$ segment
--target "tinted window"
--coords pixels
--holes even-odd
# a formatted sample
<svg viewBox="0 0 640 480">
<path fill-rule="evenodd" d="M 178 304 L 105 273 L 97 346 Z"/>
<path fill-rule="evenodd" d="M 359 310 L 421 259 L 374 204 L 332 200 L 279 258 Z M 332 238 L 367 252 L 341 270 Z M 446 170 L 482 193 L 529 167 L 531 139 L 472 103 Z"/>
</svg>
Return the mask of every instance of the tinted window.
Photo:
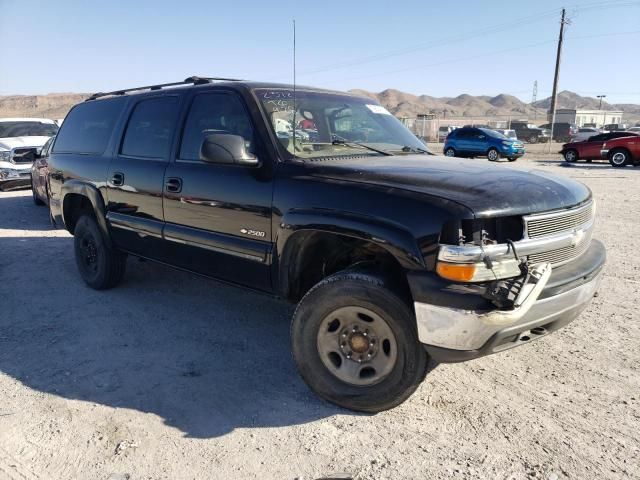
<svg viewBox="0 0 640 480">
<path fill-rule="evenodd" d="M 604 141 L 612 137 L 606 134 L 598 134 L 600 135 L 595 135 L 591 137 L 589 137 L 588 141 Z"/>
<path fill-rule="evenodd" d="M 189 160 L 200 160 L 200 147 L 205 136 L 215 133 L 224 133 L 242 136 L 245 140 L 247 151 L 253 152 L 253 129 L 247 113 L 239 98 L 232 94 L 220 93 L 210 93 L 195 96 L 186 121 L 181 145 L 179 158 Z"/>
<path fill-rule="evenodd" d="M 105 100 L 96 100 L 83 103 L 73 108 L 67 116 L 57 136 L 53 151 L 55 153 L 99 154 L 104 152 L 116 122 L 125 102 L 125 97 Z"/>
<path fill-rule="evenodd" d="M 57 125 L 32 121 L 12 121 L 8 122 L 0 122 L 0 138 L 18 137 L 25 136 L 52 136 L 56 134 L 58 130 Z"/>
<path fill-rule="evenodd" d="M 455 131 L 455 138 L 461 139 L 465 139 L 473 137 L 472 136 L 473 131 L 474 130 L 462 128 L 464 129 L 459 129 Z"/>
<path fill-rule="evenodd" d="M 140 101 L 135 107 L 128 122 L 120 153 L 126 156 L 157 158 L 168 158 L 178 110 L 179 100 L 177 96 L 164 96 Z"/>
<path fill-rule="evenodd" d="M 53 139 L 53 137 L 48 140 L 47 141 L 42 148 L 41 153 L 40 152 L 41 157 L 47 157 L 49 153 L 49 150 L 51 146 Z"/>
</svg>

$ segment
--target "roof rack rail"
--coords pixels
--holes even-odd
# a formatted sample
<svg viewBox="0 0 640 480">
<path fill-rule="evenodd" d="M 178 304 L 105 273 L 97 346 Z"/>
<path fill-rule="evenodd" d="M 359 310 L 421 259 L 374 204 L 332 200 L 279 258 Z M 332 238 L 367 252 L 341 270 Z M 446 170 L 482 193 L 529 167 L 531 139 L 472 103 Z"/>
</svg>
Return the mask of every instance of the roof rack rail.
<svg viewBox="0 0 640 480">
<path fill-rule="evenodd" d="M 101 97 L 123 95 L 128 92 L 146 90 L 159 90 L 165 87 L 184 85 L 190 84 L 197 85 L 212 83 L 215 81 L 242 81 L 239 79 L 216 77 L 207 77 L 191 76 L 180 82 L 176 82 L 161 84 L 137 87 L 109 92 L 101 92 L 95 93 L 85 100 L 86 101 L 94 100 Z"/>
</svg>

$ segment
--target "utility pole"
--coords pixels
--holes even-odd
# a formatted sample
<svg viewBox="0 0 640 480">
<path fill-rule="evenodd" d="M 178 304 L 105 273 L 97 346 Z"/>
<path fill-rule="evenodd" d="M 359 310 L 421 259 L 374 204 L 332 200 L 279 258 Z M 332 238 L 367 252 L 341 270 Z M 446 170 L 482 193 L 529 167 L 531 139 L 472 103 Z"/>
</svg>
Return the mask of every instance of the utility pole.
<svg viewBox="0 0 640 480">
<path fill-rule="evenodd" d="M 537 92 L 538 84 L 537 80 L 535 80 L 533 86 L 532 100 L 531 102 L 532 106 L 534 109 L 534 122 L 537 118 L 537 108 L 535 107 L 535 103 L 537 99 Z"/>
<path fill-rule="evenodd" d="M 551 119 L 551 136 L 549 141 L 549 145 L 553 141 L 554 127 L 556 116 L 557 90 L 562 49 L 565 20 L 565 10 L 563 7 L 561 15 L 560 29 L 558 43 L 554 78 L 550 109 Z"/>
</svg>

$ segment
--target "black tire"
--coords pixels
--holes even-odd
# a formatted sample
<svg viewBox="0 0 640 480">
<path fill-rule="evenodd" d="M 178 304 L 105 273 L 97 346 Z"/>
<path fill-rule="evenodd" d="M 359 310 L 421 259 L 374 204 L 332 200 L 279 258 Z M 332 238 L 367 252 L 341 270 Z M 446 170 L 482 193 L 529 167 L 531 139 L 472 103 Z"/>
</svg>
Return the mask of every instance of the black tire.
<svg viewBox="0 0 640 480">
<path fill-rule="evenodd" d="M 444 155 L 448 157 L 455 157 L 456 155 L 456 151 L 452 147 L 448 147 L 444 152 Z"/>
<path fill-rule="evenodd" d="M 77 221 L 74 231 L 74 245 L 76 264 L 85 283 L 92 288 L 97 290 L 108 289 L 117 285 L 124 276 L 126 264 L 126 255 L 108 246 L 106 241 L 94 217 L 88 214 L 84 214 Z"/>
<path fill-rule="evenodd" d="M 575 149 L 570 149 L 566 151 L 565 151 L 563 155 L 565 161 L 569 163 L 573 163 L 577 162 L 578 158 L 579 158 L 578 153 Z"/>
<path fill-rule="evenodd" d="M 44 203 L 38 196 L 35 190 L 33 183 L 33 179 L 31 179 L 31 183 L 32 197 L 34 204 L 38 206 L 42 206 L 45 205 L 45 201 Z"/>
<path fill-rule="evenodd" d="M 425 377 L 427 370 L 428 356 L 418 340 L 414 314 L 401 294 L 396 294 L 386 281 L 372 274 L 353 271 L 343 271 L 326 278 L 312 288 L 299 303 L 292 320 L 291 331 L 292 352 L 300 374 L 311 389 L 327 401 L 352 410 L 374 413 L 395 407 L 405 401 L 416 389 Z M 340 309 L 345 308 L 364 308 L 382 318 L 392 333 L 397 346 L 394 362 L 386 375 L 372 385 L 355 385 L 342 380 L 329 370 L 321 358 L 318 345 L 320 328 L 324 321 Z M 341 361 L 352 362 L 345 356 Z M 366 363 L 360 371 L 361 377 Z M 381 349 L 376 354 L 383 354 Z"/>
<path fill-rule="evenodd" d="M 499 161 L 501 156 L 500 155 L 499 151 L 495 148 L 491 147 L 487 152 L 487 157 L 489 161 Z"/>
<path fill-rule="evenodd" d="M 528 143 L 534 144 L 538 143 L 539 139 L 540 138 L 536 135 L 532 135 L 527 139 Z"/>
<path fill-rule="evenodd" d="M 628 150 L 621 148 L 616 148 L 609 152 L 608 158 L 609 162 L 613 167 L 618 168 L 624 167 L 633 162 L 632 161 L 630 153 Z"/>
</svg>

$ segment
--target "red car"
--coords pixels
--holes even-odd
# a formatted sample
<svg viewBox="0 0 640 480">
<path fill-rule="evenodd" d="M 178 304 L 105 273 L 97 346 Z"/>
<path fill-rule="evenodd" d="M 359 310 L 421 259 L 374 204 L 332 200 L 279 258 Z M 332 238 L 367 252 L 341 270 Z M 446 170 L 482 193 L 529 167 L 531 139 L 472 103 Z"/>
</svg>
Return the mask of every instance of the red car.
<svg viewBox="0 0 640 480">
<path fill-rule="evenodd" d="M 572 163 L 581 160 L 586 160 L 588 163 L 595 159 L 601 159 L 601 153 L 604 143 L 622 137 L 632 137 L 638 135 L 630 132 L 617 131 L 615 132 L 608 132 L 599 134 L 589 137 L 586 141 L 574 142 L 564 144 L 560 152 L 566 161 Z"/>
<path fill-rule="evenodd" d="M 34 160 L 31 169 L 31 185 L 33 200 L 36 205 L 44 205 L 49 203 L 48 187 L 47 183 L 49 150 L 55 137 L 51 137 L 44 145 Z"/>
<path fill-rule="evenodd" d="M 614 167 L 624 167 L 631 164 L 635 166 L 640 166 L 640 136 L 634 135 L 608 141 L 603 144 L 601 151 L 601 158 L 608 159 L 610 164 Z"/>
</svg>

